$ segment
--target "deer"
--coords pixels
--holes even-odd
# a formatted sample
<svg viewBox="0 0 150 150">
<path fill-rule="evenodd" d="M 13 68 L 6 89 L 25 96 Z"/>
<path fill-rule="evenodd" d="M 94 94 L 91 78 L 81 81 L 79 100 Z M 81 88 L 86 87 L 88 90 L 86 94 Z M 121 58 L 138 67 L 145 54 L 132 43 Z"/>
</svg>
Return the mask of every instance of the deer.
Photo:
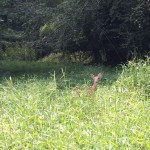
<svg viewBox="0 0 150 150">
<path fill-rule="evenodd" d="M 73 95 L 77 95 L 81 93 L 81 91 L 88 93 L 86 94 L 88 95 L 92 93 L 95 93 L 96 89 L 97 91 L 97 86 L 99 81 L 102 77 L 103 76 L 103 72 L 101 72 L 96 76 L 93 74 L 91 74 L 91 76 L 93 83 L 92 85 L 88 87 L 84 87 L 83 89 L 73 89 L 72 92 Z"/>
</svg>

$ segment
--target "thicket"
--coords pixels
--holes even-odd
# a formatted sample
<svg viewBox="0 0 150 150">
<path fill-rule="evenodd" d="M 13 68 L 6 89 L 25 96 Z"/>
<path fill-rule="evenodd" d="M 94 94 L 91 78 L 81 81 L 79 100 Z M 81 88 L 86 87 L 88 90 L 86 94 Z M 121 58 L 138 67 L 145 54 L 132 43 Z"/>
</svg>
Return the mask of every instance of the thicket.
<svg viewBox="0 0 150 150">
<path fill-rule="evenodd" d="M 9 42 L 10 47 L 19 42 L 21 45 L 25 45 L 34 52 L 33 58 L 39 59 L 53 52 L 62 52 L 66 54 L 74 53 L 80 51 L 80 52 L 89 53 L 93 56 L 93 61 L 97 63 L 104 62 L 104 63 L 123 62 L 136 55 L 142 56 L 149 52 L 150 48 L 150 42 L 149 44 L 150 34 L 150 5 L 149 0 L 137 0 L 133 1 L 113 0 L 64 0 L 51 1 L 45 0 L 40 1 L 36 0 L 32 1 L 14 0 L 2 0 L 0 3 L 1 20 L 0 21 L 2 25 L 1 27 L 0 48 L 1 53 L 5 53 L 7 56 L 7 48 Z M 16 52 L 20 50 L 16 48 Z"/>
</svg>

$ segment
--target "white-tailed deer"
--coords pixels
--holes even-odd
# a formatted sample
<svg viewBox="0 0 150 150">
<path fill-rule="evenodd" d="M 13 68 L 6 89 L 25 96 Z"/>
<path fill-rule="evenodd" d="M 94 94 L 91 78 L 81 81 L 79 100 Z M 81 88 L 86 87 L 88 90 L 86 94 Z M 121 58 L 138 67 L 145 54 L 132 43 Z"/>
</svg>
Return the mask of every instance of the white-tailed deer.
<svg viewBox="0 0 150 150">
<path fill-rule="evenodd" d="M 86 87 L 79 89 L 74 89 L 72 90 L 72 94 L 75 95 L 80 94 L 82 91 L 86 93 L 86 95 L 90 95 L 88 94 L 95 92 L 97 89 L 98 81 L 102 78 L 103 74 L 102 72 L 100 73 L 96 76 L 92 74 L 91 73 L 91 77 L 93 80 L 93 85 L 89 86 L 91 87 Z"/>
</svg>

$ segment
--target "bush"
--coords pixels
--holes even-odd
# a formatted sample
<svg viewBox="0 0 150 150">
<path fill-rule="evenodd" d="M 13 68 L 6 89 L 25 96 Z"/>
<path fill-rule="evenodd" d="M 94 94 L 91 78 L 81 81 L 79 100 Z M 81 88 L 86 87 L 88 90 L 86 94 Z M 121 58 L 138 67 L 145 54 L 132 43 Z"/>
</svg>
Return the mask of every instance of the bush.
<svg viewBox="0 0 150 150">
<path fill-rule="evenodd" d="M 138 60 L 138 62 L 132 61 L 129 62 L 128 65 L 124 65 L 122 74 L 118 80 L 115 84 L 116 85 L 125 91 L 126 91 L 132 94 L 132 95 L 136 95 L 140 97 L 137 99 L 147 100 L 149 98 L 150 94 L 150 62 L 150 58 L 148 57 L 147 56 L 146 60 Z"/>
<path fill-rule="evenodd" d="M 34 50 L 30 48 L 25 44 L 16 43 L 14 44 L 7 43 L 5 46 L 5 51 L 1 51 L 0 53 L 1 57 L 1 59 L 18 60 L 35 60 L 35 55 L 36 57 L 35 53 L 35 50 Z"/>
</svg>

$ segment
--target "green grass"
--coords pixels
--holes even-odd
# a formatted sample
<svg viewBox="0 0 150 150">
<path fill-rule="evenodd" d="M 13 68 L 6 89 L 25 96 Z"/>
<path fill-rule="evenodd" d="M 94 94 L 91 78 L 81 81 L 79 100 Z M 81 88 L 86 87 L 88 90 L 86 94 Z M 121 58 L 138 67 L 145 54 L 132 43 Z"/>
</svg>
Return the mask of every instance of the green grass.
<svg viewBox="0 0 150 150">
<path fill-rule="evenodd" d="M 0 61 L 0 68 L 1 78 L 0 85 L 0 149 L 8 150 L 9 149 L 32 149 L 36 150 L 53 149 L 66 149 L 75 150 L 79 149 L 110 150 L 116 149 L 125 150 L 146 150 L 150 149 L 150 100 L 149 102 L 150 94 L 150 66 L 149 57 L 146 61 L 140 60 L 137 62 L 129 62 L 129 64 L 118 68 L 114 68 L 101 66 L 89 66 L 70 64 L 57 64 L 45 62 L 32 62 Z M 104 76 L 100 82 L 96 95 L 86 96 L 82 91 L 80 95 L 72 95 L 71 92 L 72 88 L 86 86 L 90 85 L 90 73 L 98 73 L 105 68 Z"/>
</svg>

